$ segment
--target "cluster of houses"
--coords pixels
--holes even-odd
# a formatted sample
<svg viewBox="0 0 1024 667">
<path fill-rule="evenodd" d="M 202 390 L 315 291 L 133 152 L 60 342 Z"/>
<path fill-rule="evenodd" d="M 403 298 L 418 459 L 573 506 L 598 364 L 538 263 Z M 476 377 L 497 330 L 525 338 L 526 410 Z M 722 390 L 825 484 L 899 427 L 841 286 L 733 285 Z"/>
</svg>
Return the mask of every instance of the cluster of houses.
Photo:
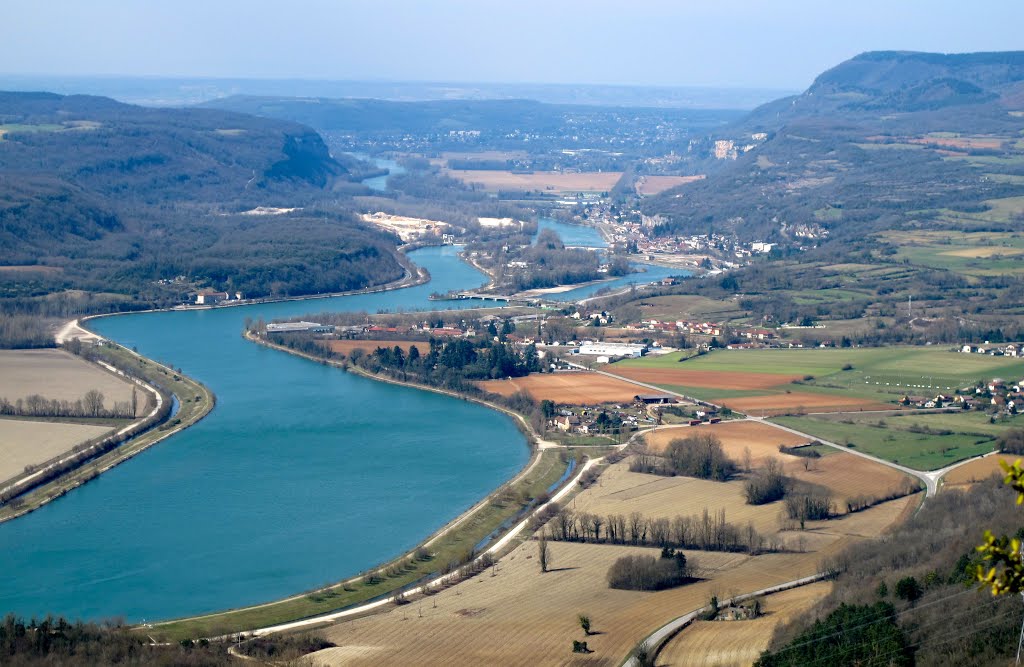
<svg viewBox="0 0 1024 667">
<path fill-rule="evenodd" d="M 966 344 L 961 347 L 960 351 L 963 353 L 987 354 L 993 356 L 998 356 L 1019 357 L 1024 356 L 1024 344 L 1019 344 L 1011 343 L 1003 345 L 974 345 Z"/>
<path fill-rule="evenodd" d="M 647 330 L 665 333 L 687 333 L 715 337 L 723 335 L 724 325 L 710 322 L 672 321 L 660 321 L 655 319 L 643 320 L 637 324 L 626 325 L 628 329 Z M 733 335 L 749 340 L 766 342 L 778 339 L 776 332 L 769 329 L 753 327 L 730 330 Z"/>
<path fill-rule="evenodd" d="M 1024 409 L 1024 378 L 1015 383 L 1006 381 L 1001 378 L 995 378 L 986 383 L 980 383 L 976 386 L 962 388 L 954 395 L 937 394 L 933 397 L 915 397 L 907 395 L 900 398 L 898 402 L 900 405 L 925 409 L 938 408 L 950 408 L 988 410 L 1002 414 L 1016 414 Z"/>
</svg>

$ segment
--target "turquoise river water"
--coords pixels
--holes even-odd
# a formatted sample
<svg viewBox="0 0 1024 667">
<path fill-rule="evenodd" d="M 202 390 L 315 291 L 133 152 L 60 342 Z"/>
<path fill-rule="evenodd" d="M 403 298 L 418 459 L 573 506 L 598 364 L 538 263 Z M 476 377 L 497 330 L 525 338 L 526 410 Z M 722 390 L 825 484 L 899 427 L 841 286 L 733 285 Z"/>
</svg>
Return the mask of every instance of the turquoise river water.
<svg viewBox="0 0 1024 667">
<path fill-rule="evenodd" d="M 92 619 L 121 616 L 133 621 L 173 618 L 273 600 L 347 577 L 408 550 L 516 473 L 529 459 L 524 440 L 508 416 L 464 400 L 369 380 L 244 341 L 240 334 L 246 317 L 271 319 L 327 311 L 368 311 L 437 308 L 426 299 L 431 292 L 471 289 L 485 282 L 485 276 L 458 258 L 456 247 L 418 249 L 409 256 L 433 277 L 426 285 L 381 293 L 204 310 L 146 313 L 96 319 L 90 323 L 97 332 L 185 372 L 213 389 L 218 405 L 204 420 L 28 516 L 0 525 L 0 613 L 53 614 Z M 559 231 L 580 236 L 592 230 L 573 228 Z"/>
</svg>

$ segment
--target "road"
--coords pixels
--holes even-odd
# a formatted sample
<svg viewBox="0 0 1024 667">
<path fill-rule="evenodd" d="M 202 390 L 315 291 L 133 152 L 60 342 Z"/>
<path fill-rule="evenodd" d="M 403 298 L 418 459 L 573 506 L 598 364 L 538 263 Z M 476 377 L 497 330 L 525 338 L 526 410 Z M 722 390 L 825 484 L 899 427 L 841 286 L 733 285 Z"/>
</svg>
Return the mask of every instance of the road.
<svg viewBox="0 0 1024 667">
<path fill-rule="evenodd" d="M 709 607 L 705 606 L 677 618 L 667 623 L 656 630 L 640 643 L 646 647 L 649 656 L 655 657 L 667 641 L 703 614 L 709 611 Z M 719 601 L 720 607 L 725 607 L 757 597 L 779 592 L 816 582 L 824 579 L 827 575 L 822 573 L 809 576 L 746 594 Z M 623 663 L 623 667 L 639 667 L 640 663 L 635 657 L 631 656 Z"/>
</svg>

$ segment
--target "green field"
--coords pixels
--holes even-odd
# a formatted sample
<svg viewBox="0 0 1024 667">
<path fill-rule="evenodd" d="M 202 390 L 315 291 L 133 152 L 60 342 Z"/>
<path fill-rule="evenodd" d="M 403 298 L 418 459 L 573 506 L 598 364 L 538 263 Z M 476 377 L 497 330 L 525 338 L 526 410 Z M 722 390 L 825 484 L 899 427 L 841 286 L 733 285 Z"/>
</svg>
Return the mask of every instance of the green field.
<svg viewBox="0 0 1024 667">
<path fill-rule="evenodd" d="M 0 124 L 0 139 L 3 139 L 6 134 L 21 132 L 47 132 L 62 131 L 68 129 L 63 126 L 54 124 Z"/>
<path fill-rule="evenodd" d="M 772 349 L 754 350 L 717 350 L 679 362 L 690 351 L 685 351 L 618 362 L 615 366 L 659 367 L 692 370 L 711 370 L 752 373 L 778 373 L 796 375 L 811 375 L 818 379 L 845 373 L 862 376 L 865 381 L 892 382 L 902 380 L 907 383 L 944 388 L 999 377 L 1016 380 L 1024 377 L 1024 360 L 990 356 L 965 354 L 938 347 L 883 347 L 879 348 Z M 845 364 L 852 364 L 853 370 L 841 370 Z"/>
<path fill-rule="evenodd" d="M 798 380 L 799 384 L 785 383 L 766 389 L 725 389 L 667 384 L 659 385 L 666 389 L 705 400 L 711 400 L 781 393 L 791 391 L 847 396 L 894 404 L 901 396 L 930 397 L 940 393 L 947 393 L 998 377 L 1014 382 L 1024 378 L 1024 360 L 986 355 L 965 354 L 938 347 L 886 347 L 879 348 L 777 349 L 751 350 L 714 350 L 707 354 L 691 357 L 691 350 L 621 361 L 609 367 L 610 372 L 632 367 L 714 371 L 755 374 L 766 373 L 811 377 L 811 380 Z M 843 370 L 847 364 L 853 368 Z"/>
<path fill-rule="evenodd" d="M 995 435 L 982 433 L 970 420 L 957 421 L 961 415 L 922 415 L 894 418 L 888 415 L 881 422 L 876 418 L 849 419 L 851 423 L 816 417 L 776 417 L 772 421 L 840 445 L 851 445 L 861 451 L 919 470 L 932 470 L 944 467 L 961 460 L 988 453 L 994 449 Z M 914 431 L 922 431 L 929 428 L 931 433 Z"/>
</svg>

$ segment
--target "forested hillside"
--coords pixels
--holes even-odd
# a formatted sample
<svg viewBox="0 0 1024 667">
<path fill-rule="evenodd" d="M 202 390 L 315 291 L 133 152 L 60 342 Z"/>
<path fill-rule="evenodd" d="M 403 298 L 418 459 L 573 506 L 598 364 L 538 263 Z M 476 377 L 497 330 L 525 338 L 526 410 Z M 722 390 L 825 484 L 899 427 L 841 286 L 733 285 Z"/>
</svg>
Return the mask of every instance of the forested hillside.
<svg viewBox="0 0 1024 667">
<path fill-rule="evenodd" d="M 393 254 L 393 239 L 363 226 L 334 200 L 345 192 L 347 170 L 330 156 L 322 139 L 310 128 L 294 123 L 207 109 L 151 109 L 122 104 L 105 98 L 34 93 L 0 93 L 0 278 L 0 308 L 5 312 L 65 314 L 67 300 L 28 298 L 74 290 L 107 295 L 91 299 L 91 309 L 118 308 L 178 302 L 202 286 L 243 291 L 246 296 L 284 295 L 357 288 L 398 278 L 403 272 Z"/>
<path fill-rule="evenodd" d="M 967 213 L 987 210 L 986 201 L 1024 194 L 1024 52 L 947 55 L 903 52 L 864 53 L 820 75 L 805 93 L 766 104 L 713 138 L 735 142 L 735 159 L 714 160 L 707 179 L 662 194 L 645 203 L 645 212 L 665 216 L 658 233 L 668 235 L 717 231 L 792 245 L 816 244 L 824 238 L 857 239 L 870 232 L 933 223 L 942 211 Z"/>
</svg>

